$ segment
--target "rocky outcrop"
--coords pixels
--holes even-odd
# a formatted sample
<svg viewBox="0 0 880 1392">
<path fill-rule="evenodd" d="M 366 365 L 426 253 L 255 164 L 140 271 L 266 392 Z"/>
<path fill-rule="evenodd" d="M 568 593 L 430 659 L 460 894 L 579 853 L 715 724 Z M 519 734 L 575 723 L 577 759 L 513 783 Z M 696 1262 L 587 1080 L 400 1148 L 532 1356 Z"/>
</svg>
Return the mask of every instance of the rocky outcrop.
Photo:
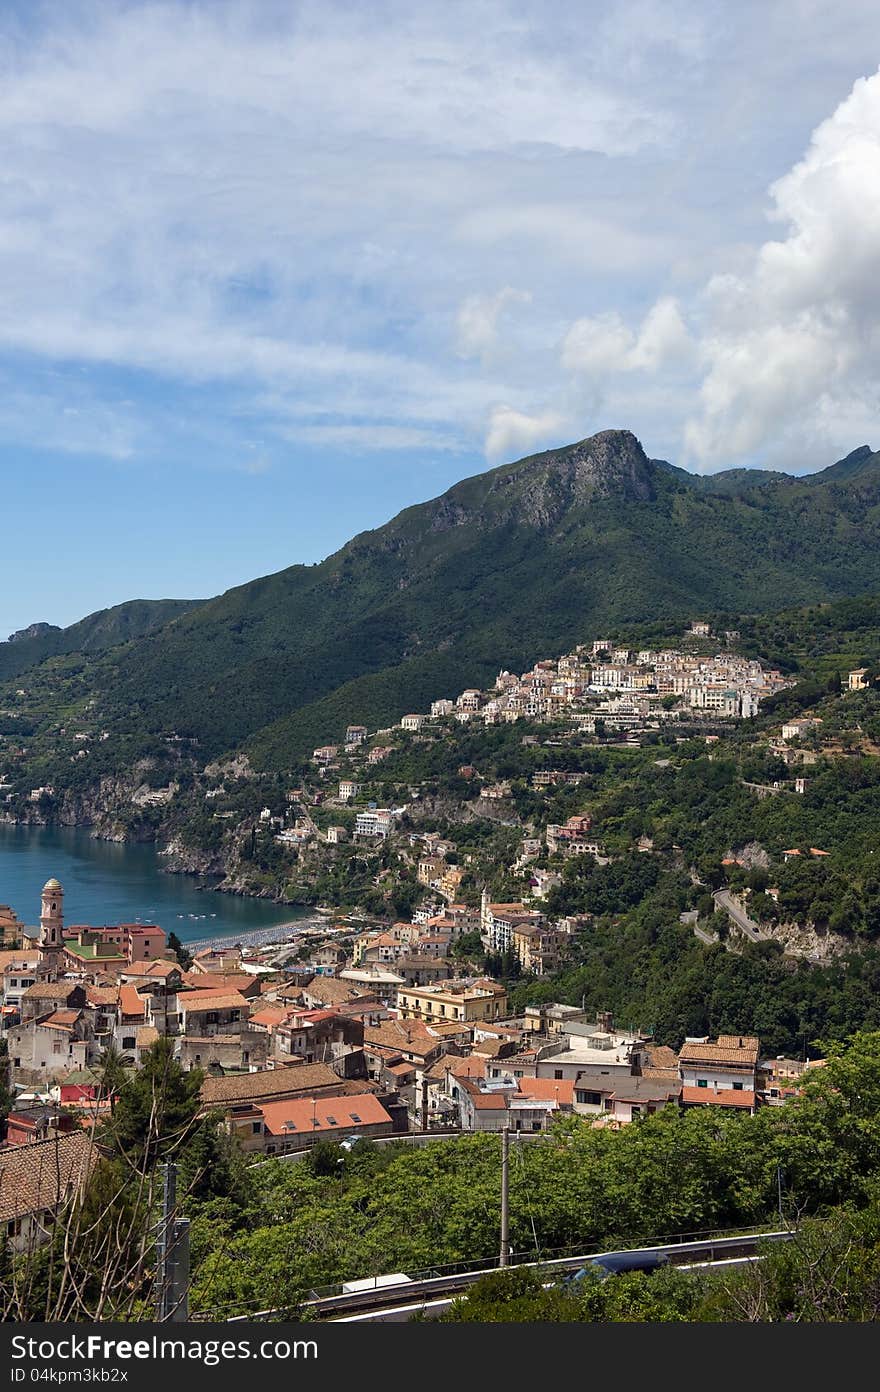
<svg viewBox="0 0 880 1392">
<path fill-rule="evenodd" d="M 829 963 L 853 950 L 853 943 L 851 939 L 809 923 L 788 922 L 761 926 L 769 938 L 780 943 L 786 956 L 802 958 L 818 964 Z"/>
<path fill-rule="evenodd" d="M 169 873 L 189 874 L 210 877 L 222 877 L 226 875 L 227 868 L 223 854 L 217 851 L 208 851 L 185 844 L 181 839 L 176 837 L 171 839 L 158 853 L 162 861 L 162 869 Z"/>
<path fill-rule="evenodd" d="M 52 633 L 62 631 L 60 626 L 45 622 L 36 622 L 24 628 L 10 634 L 7 641 L 13 643 L 35 638 L 40 638 Z"/>
</svg>

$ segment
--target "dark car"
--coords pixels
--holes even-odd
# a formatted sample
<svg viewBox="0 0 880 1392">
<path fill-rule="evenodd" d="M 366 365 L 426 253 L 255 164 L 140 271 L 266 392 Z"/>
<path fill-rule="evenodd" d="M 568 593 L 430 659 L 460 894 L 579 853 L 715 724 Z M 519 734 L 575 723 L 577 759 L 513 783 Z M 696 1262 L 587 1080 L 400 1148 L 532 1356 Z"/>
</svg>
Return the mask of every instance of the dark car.
<svg viewBox="0 0 880 1392">
<path fill-rule="evenodd" d="M 633 1271 L 652 1271 L 668 1263 L 669 1258 L 667 1253 L 661 1250 L 644 1249 L 640 1251 L 626 1251 L 605 1253 L 589 1259 L 585 1265 L 564 1277 L 565 1284 L 573 1284 L 585 1279 L 589 1273 L 603 1280 L 610 1275 Z"/>
</svg>

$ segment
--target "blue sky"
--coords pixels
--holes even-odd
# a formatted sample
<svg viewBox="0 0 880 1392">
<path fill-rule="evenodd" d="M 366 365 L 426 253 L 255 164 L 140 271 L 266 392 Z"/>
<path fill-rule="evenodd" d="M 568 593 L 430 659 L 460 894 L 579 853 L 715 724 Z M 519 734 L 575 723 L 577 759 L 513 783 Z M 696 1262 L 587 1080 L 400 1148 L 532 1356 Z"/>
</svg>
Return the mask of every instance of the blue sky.
<svg viewBox="0 0 880 1392">
<path fill-rule="evenodd" d="M 0 592 L 0 636 L 37 618 L 62 623 L 131 597 L 206 596 L 296 561 L 316 562 L 357 532 L 483 468 L 614 425 L 634 429 L 650 452 L 703 472 L 739 464 L 814 470 L 863 442 L 876 445 L 880 246 L 880 21 L 875 2 L 630 0 L 620 4 L 472 3 L 131 3 L 2 5 L 0 13 L 0 470 L 6 583 Z"/>
</svg>

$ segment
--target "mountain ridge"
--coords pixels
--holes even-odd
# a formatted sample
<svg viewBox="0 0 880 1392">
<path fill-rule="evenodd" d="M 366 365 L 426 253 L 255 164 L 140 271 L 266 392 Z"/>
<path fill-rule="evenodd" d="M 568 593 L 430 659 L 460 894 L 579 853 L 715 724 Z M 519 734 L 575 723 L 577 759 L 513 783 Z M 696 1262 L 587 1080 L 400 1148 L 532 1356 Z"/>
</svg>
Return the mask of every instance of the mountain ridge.
<svg viewBox="0 0 880 1392">
<path fill-rule="evenodd" d="M 707 479 L 648 456 L 632 431 L 609 430 L 559 449 L 544 451 L 462 480 L 436 498 L 403 510 L 381 527 L 364 531 L 315 566 L 293 565 L 200 602 L 183 602 L 173 613 L 117 646 L 96 650 L 88 675 L 109 724 L 142 728 L 144 740 L 168 728 L 197 741 L 205 759 L 244 747 L 282 767 L 350 720 L 386 724 L 422 698 L 493 676 L 500 666 L 520 667 L 603 627 L 656 620 L 682 620 L 701 611 L 753 612 L 880 590 L 880 457 L 863 446 L 817 476 L 731 471 Z"/>
</svg>

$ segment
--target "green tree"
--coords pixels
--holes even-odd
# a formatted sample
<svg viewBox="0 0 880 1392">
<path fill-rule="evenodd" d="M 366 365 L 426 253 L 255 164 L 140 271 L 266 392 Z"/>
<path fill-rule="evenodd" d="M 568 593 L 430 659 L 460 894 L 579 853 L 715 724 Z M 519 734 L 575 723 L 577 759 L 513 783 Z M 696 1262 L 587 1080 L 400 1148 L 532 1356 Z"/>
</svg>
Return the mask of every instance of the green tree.
<svg viewBox="0 0 880 1392">
<path fill-rule="evenodd" d="M 120 1092 L 114 1115 L 101 1128 L 100 1139 L 134 1169 L 150 1171 L 163 1157 L 177 1158 L 195 1133 L 200 1105 L 200 1090 L 204 1075 L 201 1070 L 184 1071 L 174 1056 L 174 1042 L 161 1037 L 151 1047 L 144 1058 L 141 1069 L 126 1081 Z"/>
<path fill-rule="evenodd" d="M 172 930 L 169 934 L 167 940 L 167 947 L 169 951 L 173 952 L 178 962 L 183 970 L 188 970 L 192 962 L 192 955 L 186 948 L 176 933 Z"/>
</svg>

